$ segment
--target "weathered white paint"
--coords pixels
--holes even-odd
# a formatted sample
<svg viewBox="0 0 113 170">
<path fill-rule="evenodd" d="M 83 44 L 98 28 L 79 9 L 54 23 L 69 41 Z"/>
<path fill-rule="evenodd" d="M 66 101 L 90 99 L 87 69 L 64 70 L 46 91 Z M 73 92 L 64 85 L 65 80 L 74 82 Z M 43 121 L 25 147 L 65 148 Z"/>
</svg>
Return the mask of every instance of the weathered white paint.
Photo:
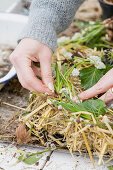
<svg viewBox="0 0 113 170">
<path fill-rule="evenodd" d="M 96 169 L 94 169 L 92 164 L 89 158 L 90 157 L 84 156 L 78 156 L 74 155 L 75 160 L 74 161 L 71 155 L 71 154 L 63 152 L 58 151 L 54 151 L 51 156 L 50 159 L 46 164 L 43 169 L 44 170 L 108 170 L 107 167 L 107 165 L 98 166 L 97 164 L 98 160 L 97 158 L 94 158 L 95 168 Z M 1 154 L 0 155 L 0 168 L 4 168 L 4 170 L 40 170 L 43 166 L 47 157 L 50 153 L 50 152 L 44 154 L 44 155 L 40 161 L 38 166 L 34 165 L 26 165 L 26 164 L 21 162 L 21 163 L 16 164 L 17 160 L 16 157 L 20 155 L 14 151 L 9 151 L 11 152 L 4 152 Z M 35 153 L 43 150 L 44 149 L 34 147 L 34 148 L 23 146 L 25 147 L 19 147 L 19 149 L 24 150 L 24 149 L 28 152 L 30 152 Z M 2 151 L 8 149 L 16 149 L 16 147 L 12 145 L 0 143 L 0 151 Z M 16 153 L 15 158 L 14 155 L 15 153 Z"/>
</svg>

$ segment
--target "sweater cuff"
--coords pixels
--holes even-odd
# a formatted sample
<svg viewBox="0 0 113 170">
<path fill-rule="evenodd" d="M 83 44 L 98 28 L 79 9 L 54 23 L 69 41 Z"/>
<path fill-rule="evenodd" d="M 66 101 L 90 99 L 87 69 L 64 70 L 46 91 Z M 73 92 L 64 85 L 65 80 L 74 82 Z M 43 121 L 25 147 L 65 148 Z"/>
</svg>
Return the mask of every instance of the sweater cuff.
<svg viewBox="0 0 113 170">
<path fill-rule="evenodd" d="M 39 21 L 36 25 L 36 22 L 35 24 L 31 23 L 28 22 L 28 23 L 25 27 L 19 38 L 19 41 L 24 38 L 31 38 L 36 40 L 46 45 L 54 52 L 56 50 L 57 46 L 57 37 L 56 32 L 53 27 L 54 26 L 48 23 L 43 21 L 43 22 L 40 23 Z"/>
</svg>

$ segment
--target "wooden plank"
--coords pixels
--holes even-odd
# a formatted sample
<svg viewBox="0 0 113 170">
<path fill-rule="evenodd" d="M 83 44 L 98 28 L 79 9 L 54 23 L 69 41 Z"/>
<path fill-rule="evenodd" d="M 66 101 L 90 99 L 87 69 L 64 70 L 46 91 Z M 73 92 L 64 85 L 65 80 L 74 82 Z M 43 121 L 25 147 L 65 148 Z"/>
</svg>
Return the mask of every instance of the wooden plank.
<svg viewBox="0 0 113 170">
<path fill-rule="evenodd" d="M 30 170 L 35 169 L 33 170 L 41 169 L 44 165 L 47 158 L 48 155 L 49 157 L 50 152 L 44 153 L 44 155 L 39 161 L 39 163 L 37 167 L 34 163 L 34 165 L 28 165 L 22 162 L 21 162 L 17 164 L 17 160 L 16 156 L 17 157 L 20 155 L 16 152 L 14 151 L 10 151 L 8 152 L 2 152 L 2 155 L 0 152 L 0 169 L 3 168 L 5 170 L 17 170 L 15 169 L 19 170 L 30 169 Z M 31 152 L 34 153 L 43 151 L 43 149 L 39 148 L 34 148 L 22 146 L 23 147 L 19 147 L 19 149 L 24 150 L 27 152 Z M 3 151 L 8 149 L 8 150 L 12 149 L 16 149 L 16 147 L 10 144 L 11 145 L 4 143 L 0 143 L 0 151 Z"/>
</svg>

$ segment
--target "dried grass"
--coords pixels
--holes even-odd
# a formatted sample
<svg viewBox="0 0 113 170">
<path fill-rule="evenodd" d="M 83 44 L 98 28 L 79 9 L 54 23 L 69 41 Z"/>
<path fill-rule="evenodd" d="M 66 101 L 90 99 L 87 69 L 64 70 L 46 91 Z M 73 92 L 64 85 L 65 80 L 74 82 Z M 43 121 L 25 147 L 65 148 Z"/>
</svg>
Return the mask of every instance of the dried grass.
<svg viewBox="0 0 113 170">
<path fill-rule="evenodd" d="M 43 96 L 33 95 L 30 99 L 30 103 L 26 110 L 27 114 L 26 116 L 24 111 L 19 120 L 25 124 L 29 130 L 29 132 L 33 141 L 34 136 L 35 136 L 35 140 L 39 141 L 43 146 L 51 146 L 51 148 L 53 144 L 57 146 L 66 146 L 70 151 L 72 154 L 72 151 L 79 151 L 80 153 L 84 152 L 88 152 L 93 165 L 94 165 L 94 163 L 92 155 L 96 155 L 100 158 L 98 162 L 99 164 L 103 163 L 103 157 L 106 155 L 110 157 L 109 162 L 113 157 L 113 115 L 109 113 L 112 112 L 113 114 L 113 111 L 109 109 L 109 112 L 104 116 L 100 117 L 98 123 L 96 120 L 93 114 L 88 112 L 83 111 L 72 113 L 68 112 L 64 110 L 60 110 L 52 104 L 52 105 L 47 103 L 47 97 Z M 72 81 L 77 92 L 78 93 L 79 93 L 83 90 L 80 84 L 80 79 L 78 78 L 71 77 L 71 81 Z M 99 56 L 101 52 L 92 50 L 88 48 L 85 49 L 85 53 L 82 52 L 85 47 L 81 49 L 82 53 L 86 57 L 87 53 L 91 55 L 98 54 Z M 62 59 L 59 54 L 60 49 L 58 49 L 56 55 L 57 55 L 59 64 L 58 65 L 61 70 Z M 81 120 L 81 114 L 91 115 L 91 121 L 84 119 Z M 74 121 L 73 120 L 73 116 L 76 116 L 76 122 Z M 78 67 L 80 68 L 81 67 L 85 67 L 87 66 L 83 65 Z M 79 59 L 77 60 L 75 61 L 79 63 Z M 64 47 L 68 49 L 68 46 Z M 54 62 L 56 62 L 56 59 L 54 59 Z M 68 64 L 67 67 L 68 69 Z M 54 78 L 55 80 L 55 75 Z"/>
</svg>

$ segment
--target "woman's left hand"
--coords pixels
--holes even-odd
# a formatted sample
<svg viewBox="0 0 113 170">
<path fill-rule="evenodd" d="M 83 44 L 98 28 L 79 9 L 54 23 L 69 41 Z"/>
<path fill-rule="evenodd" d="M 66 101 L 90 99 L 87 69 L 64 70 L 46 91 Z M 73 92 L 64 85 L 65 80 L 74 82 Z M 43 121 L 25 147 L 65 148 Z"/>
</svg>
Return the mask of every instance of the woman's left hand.
<svg viewBox="0 0 113 170">
<path fill-rule="evenodd" d="M 112 100 L 113 100 L 113 69 L 109 70 L 97 83 L 98 84 L 96 84 L 92 87 L 85 91 L 79 94 L 79 98 L 83 101 L 87 99 L 91 98 L 99 94 L 104 93 L 99 99 L 103 100 L 106 104 L 108 102 Z M 76 96 L 72 99 L 76 102 L 78 100 Z"/>
</svg>

